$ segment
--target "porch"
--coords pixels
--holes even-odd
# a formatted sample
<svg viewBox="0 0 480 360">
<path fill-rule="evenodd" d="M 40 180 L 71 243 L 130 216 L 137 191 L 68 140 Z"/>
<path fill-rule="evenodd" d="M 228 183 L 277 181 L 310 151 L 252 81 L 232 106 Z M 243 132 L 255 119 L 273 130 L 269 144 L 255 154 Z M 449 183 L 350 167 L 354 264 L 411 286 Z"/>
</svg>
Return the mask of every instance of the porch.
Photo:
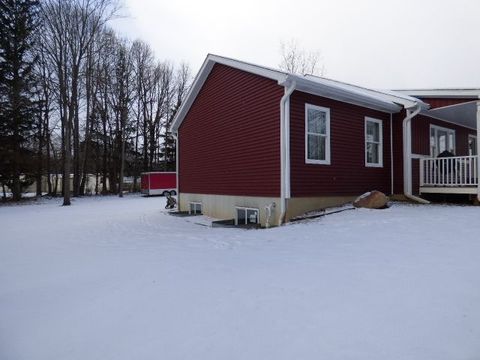
<svg viewBox="0 0 480 360">
<path fill-rule="evenodd" d="M 419 156 L 419 188 L 420 194 L 467 194 L 476 195 L 480 201 L 480 187 L 479 180 L 480 164 L 479 159 L 480 145 L 477 139 L 480 139 L 480 101 L 475 100 L 432 109 L 423 112 L 431 117 L 471 129 L 475 135 L 469 135 L 469 141 L 466 149 L 464 143 L 459 149 L 451 139 L 456 137 L 441 127 L 431 128 L 430 137 L 430 153 L 437 156 Z M 457 156 L 445 155 L 445 153 L 467 153 L 467 156 Z"/>
<path fill-rule="evenodd" d="M 479 172 L 478 165 L 478 155 L 472 155 L 468 156 L 459 156 L 444 158 L 420 158 L 420 193 L 466 194 L 477 194 Z"/>
</svg>

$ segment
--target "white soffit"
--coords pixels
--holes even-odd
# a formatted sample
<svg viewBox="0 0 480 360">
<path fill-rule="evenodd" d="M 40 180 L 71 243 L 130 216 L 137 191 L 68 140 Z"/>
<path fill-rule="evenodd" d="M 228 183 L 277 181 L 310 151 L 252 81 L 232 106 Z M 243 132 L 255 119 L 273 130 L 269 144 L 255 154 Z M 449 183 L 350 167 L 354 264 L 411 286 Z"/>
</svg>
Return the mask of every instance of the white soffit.
<svg viewBox="0 0 480 360">
<path fill-rule="evenodd" d="M 427 111 L 423 111 L 422 114 L 441 120 L 444 120 L 448 122 L 473 129 L 476 129 L 477 118 L 477 101 L 467 102 L 443 107 L 432 109 Z"/>
</svg>

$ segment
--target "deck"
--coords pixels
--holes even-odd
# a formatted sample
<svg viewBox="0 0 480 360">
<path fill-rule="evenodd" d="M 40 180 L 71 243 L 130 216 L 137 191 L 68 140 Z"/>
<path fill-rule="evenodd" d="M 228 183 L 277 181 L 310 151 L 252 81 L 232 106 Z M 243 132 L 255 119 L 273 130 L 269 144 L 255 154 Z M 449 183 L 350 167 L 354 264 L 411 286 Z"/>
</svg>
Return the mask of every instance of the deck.
<svg viewBox="0 0 480 360">
<path fill-rule="evenodd" d="M 420 193 L 464 194 L 477 194 L 478 188 L 478 177 L 479 171 L 478 160 L 478 156 L 473 155 L 471 156 L 460 156 L 444 158 L 424 158 L 420 159 Z"/>
</svg>

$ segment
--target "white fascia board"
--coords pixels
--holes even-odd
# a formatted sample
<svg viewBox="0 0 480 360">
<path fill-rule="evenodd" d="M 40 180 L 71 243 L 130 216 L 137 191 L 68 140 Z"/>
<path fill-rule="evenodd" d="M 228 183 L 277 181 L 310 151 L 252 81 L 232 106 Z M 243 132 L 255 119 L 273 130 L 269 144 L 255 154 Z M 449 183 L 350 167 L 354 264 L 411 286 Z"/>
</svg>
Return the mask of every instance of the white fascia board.
<svg viewBox="0 0 480 360">
<path fill-rule="evenodd" d="M 428 108 L 428 104 L 423 103 L 420 99 L 415 98 L 402 93 L 397 93 L 394 91 L 372 89 L 340 81 L 313 75 L 306 75 L 305 78 L 314 82 L 335 88 L 342 89 L 348 92 L 359 94 L 360 96 L 371 97 L 382 102 L 392 102 L 404 108 L 412 108 L 419 104 L 423 108 Z"/>
<path fill-rule="evenodd" d="M 480 98 L 480 89 L 416 89 L 402 89 L 400 90 L 394 90 L 394 91 L 416 97 L 424 97 L 447 98 Z"/>
<path fill-rule="evenodd" d="M 297 90 L 315 95 L 320 96 L 347 103 L 388 113 L 396 113 L 401 111 L 404 106 L 393 102 L 371 96 L 361 92 L 332 85 L 310 80 L 299 76 L 292 75 L 288 78 L 294 78 L 297 83 Z"/>
<path fill-rule="evenodd" d="M 281 82 L 285 80 L 288 74 L 279 70 L 274 69 L 254 64 L 225 57 L 211 54 L 208 54 L 207 59 L 215 62 L 241 70 L 264 77 Z"/>
<path fill-rule="evenodd" d="M 206 58 L 197 74 L 185 99 L 179 109 L 171 125 L 170 130 L 172 133 L 176 133 L 198 94 L 203 86 L 215 63 L 221 64 L 244 71 L 267 78 L 277 81 L 279 84 L 285 82 L 287 74 L 283 72 L 265 67 L 260 66 L 216 55 L 208 54 Z"/>
</svg>

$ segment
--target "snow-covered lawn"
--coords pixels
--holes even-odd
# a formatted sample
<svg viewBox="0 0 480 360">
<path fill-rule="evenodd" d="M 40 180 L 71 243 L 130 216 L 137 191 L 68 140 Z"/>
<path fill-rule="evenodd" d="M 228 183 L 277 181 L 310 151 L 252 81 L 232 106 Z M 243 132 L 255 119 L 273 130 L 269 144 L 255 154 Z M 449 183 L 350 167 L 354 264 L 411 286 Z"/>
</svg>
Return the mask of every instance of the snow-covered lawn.
<svg viewBox="0 0 480 360">
<path fill-rule="evenodd" d="M 347 211 L 311 221 L 267 230 L 215 229 L 195 224 L 196 218 L 169 217 L 163 210 L 164 199 L 129 196 L 122 199 L 112 197 L 75 200 L 72 207 L 59 207 L 59 200 L 44 201 L 40 204 L 0 207 L 0 360 L 44 360 L 231 359 L 369 359 L 471 360 L 480 358 L 480 207 L 395 205 L 390 209 L 378 211 L 361 210 Z"/>
</svg>

